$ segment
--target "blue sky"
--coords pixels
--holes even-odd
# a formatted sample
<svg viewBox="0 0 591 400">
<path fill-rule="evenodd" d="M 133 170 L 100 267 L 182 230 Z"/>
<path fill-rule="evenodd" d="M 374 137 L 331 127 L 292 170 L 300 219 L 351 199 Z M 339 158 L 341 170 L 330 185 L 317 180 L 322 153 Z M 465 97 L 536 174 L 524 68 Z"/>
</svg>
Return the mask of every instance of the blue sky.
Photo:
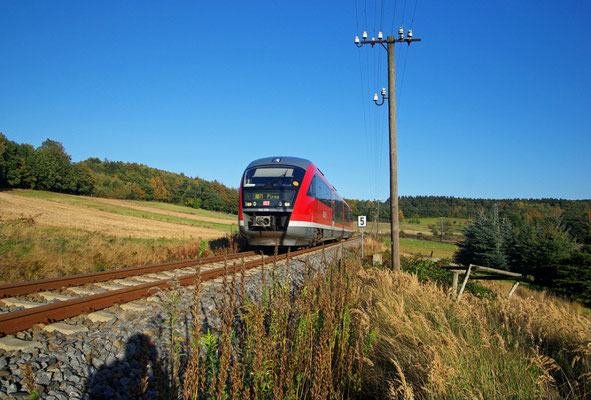
<svg viewBox="0 0 591 400">
<path fill-rule="evenodd" d="M 268 1 L 201 2 L 195 1 L 0 1 L 0 130 L 11 140 L 39 146 L 47 137 L 63 143 L 74 162 L 91 157 L 134 162 L 236 186 L 248 162 L 264 156 L 289 155 L 307 158 L 316 163 L 342 195 L 348 198 L 385 199 L 389 196 L 387 108 L 374 106 L 371 95 L 386 85 L 386 52 L 380 48 L 355 48 L 352 39 L 366 29 L 371 38 L 380 30 L 393 34 L 401 24 L 423 42 L 396 47 L 399 169 L 399 194 L 497 198 L 534 197 L 591 198 L 591 50 L 589 17 L 591 9 L 590 1 L 450 1 L 400 0 L 302 1 L 295 3 Z"/>
</svg>

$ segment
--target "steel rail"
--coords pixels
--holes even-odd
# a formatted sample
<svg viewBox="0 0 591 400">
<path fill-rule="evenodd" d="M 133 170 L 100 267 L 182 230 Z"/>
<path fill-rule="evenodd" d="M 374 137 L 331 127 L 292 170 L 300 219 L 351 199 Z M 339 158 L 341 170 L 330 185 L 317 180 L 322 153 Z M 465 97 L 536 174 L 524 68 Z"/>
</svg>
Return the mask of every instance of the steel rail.
<svg viewBox="0 0 591 400">
<path fill-rule="evenodd" d="M 107 292 L 73 299 L 0 315 L 0 335 L 5 335 L 28 329 L 39 323 L 51 323 L 79 315 L 86 312 L 94 312 L 117 304 L 121 304 L 152 295 L 157 293 L 158 289 L 171 288 L 170 282 L 173 278 L 162 280 Z M 201 272 L 201 281 L 211 280 L 221 276 L 228 272 L 237 272 L 238 268 L 234 265 L 228 268 L 221 267 Z M 280 261 L 287 258 L 289 254 L 282 255 L 263 257 L 259 260 L 255 260 L 244 264 L 244 269 L 250 269 L 263 264 L 269 264 L 275 261 Z M 289 256 L 297 256 L 325 248 L 332 247 L 343 243 L 336 242 L 328 245 L 292 252 Z M 197 278 L 197 274 L 188 274 L 177 278 L 181 286 L 186 286 L 193 284 Z"/>
<path fill-rule="evenodd" d="M 211 263 L 223 261 L 225 257 L 229 260 L 238 258 L 255 256 L 256 252 L 247 252 L 231 254 L 227 256 L 216 256 L 204 258 L 170 262 L 123 268 L 113 270 L 82 274 L 65 276 L 32 281 L 19 282 L 0 285 L 0 298 L 12 297 L 67 287 L 78 286 L 86 284 L 130 277 L 139 275 L 159 272 L 182 268 L 197 265 L 197 263 Z"/>
</svg>

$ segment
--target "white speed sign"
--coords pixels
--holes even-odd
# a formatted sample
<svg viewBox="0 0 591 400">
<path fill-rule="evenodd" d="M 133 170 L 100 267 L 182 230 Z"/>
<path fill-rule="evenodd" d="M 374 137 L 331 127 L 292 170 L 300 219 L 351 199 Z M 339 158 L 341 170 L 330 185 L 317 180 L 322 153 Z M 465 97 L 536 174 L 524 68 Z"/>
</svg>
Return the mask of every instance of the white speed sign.
<svg viewBox="0 0 591 400">
<path fill-rule="evenodd" d="M 366 216 L 358 216 L 358 227 L 362 228 L 365 227 L 366 227 Z"/>
</svg>

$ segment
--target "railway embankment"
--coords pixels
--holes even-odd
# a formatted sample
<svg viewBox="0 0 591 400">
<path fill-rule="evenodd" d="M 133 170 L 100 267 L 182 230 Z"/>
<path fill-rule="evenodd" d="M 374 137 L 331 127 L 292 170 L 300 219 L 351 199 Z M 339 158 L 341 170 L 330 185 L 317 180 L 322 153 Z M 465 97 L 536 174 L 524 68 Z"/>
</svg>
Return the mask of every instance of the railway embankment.
<svg viewBox="0 0 591 400">
<path fill-rule="evenodd" d="M 171 368 L 170 361 L 188 353 L 191 340 L 193 286 L 180 287 L 175 285 L 172 278 L 172 290 L 156 290 L 154 295 L 129 303 L 113 306 L 105 310 L 78 316 L 57 324 L 37 324 L 33 328 L 0 338 L 0 399 L 17 398 L 27 398 L 35 391 L 44 398 L 57 399 L 96 398 L 128 398 L 135 382 L 149 370 L 151 376 L 167 377 Z M 283 261 L 245 271 L 244 290 L 254 298 L 260 295 L 262 281 L 273 279 L 288 279 L 293 287 L 300 285 L 308 274 L 321 268 L 323 259 L 329 259 L 342 250 L 340 245 L 328 249 L 290 258 L 289 262 Z M 200 284 L 200 307 L 203 331 L 220 329 L 219 309 L 222 301 L 223 276 Z M 150 393 L 148 388 L 144 394 L 149 397 L 157 393 Z M 234 279 L 240 279 L 241 274 L 236 274 Z M 233 260 L 228 266 L 234 265 Z"/>
</svg>

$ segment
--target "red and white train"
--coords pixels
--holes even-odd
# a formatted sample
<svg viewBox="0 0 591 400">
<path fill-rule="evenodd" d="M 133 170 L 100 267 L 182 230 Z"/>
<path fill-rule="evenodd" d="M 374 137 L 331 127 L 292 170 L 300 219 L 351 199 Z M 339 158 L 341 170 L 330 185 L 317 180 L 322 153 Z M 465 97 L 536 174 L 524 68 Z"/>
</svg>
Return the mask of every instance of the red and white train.
<svg viewBox="0 0 591 400">
<path fill-rule="evenodd" d="M 353 233 L 353 226 L 350 208 L 316 166 L 308 160 L 292 157 L 275 157 L 256 160 L 249 164 L 242 177 L 239 199 L 239 230 L 251 246 L 303 246 L 338 239 L 351 237 Z"/>
</svg>

